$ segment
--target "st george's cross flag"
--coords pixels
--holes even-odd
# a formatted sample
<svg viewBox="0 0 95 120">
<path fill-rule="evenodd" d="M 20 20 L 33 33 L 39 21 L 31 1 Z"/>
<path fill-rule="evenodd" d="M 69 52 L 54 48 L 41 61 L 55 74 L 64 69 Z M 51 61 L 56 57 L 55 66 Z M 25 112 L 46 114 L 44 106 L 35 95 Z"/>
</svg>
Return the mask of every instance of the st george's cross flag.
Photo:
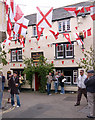
<svg viewBox="0 0 95 120">
<path fill-rule="evenodd" d="M 25 37 L 28 26 L 29 20 L 23 17 L 24 18 L 22 18 L 16 22 L 14 26 L 14 30 L 13 30 L 15 34 L 18 34 L 23 36 L 24 37 Z"/>
</svg>

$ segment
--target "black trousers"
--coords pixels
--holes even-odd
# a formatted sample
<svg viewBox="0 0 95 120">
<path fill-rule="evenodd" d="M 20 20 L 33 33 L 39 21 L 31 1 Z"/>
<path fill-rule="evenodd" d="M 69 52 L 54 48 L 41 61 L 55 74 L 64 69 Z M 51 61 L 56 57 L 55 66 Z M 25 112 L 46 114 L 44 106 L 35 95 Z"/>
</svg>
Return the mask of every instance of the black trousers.
<svg viewBox="0 0 95 120">
<path fill-rule="evenodd" d="M 78 90 L 77 99 L 77 104 L 80 104 L 81 99 L 82 95 L 83 93 L 84 95 L 87 100 L 87 93 L 86 88 L 79 88 L 78 86 Z"/>
</svg>

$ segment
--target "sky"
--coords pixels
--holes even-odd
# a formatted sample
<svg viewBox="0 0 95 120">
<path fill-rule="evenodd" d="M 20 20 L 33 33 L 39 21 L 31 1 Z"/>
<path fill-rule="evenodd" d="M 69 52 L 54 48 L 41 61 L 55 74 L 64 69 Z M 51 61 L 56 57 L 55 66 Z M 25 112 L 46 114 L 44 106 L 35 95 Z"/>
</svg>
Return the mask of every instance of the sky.
<svg viewBox="0 0 95 120">
<path fill-rule="evenodd" d="M 37 13 L 37 11 L 36 7 L 38 6 L 39 7 L 43 6 L 46 7 L 44 6 L 48 7 L 49 6 L 50 7 L 57 8 L 72 4 L 80 2 L 86 1 L 88 0 L 16 0 L 16 3 L 20 5 L 21 10 L 23 11 L 24 15 L 29 15 L 30 14 Z"/>
</svg>

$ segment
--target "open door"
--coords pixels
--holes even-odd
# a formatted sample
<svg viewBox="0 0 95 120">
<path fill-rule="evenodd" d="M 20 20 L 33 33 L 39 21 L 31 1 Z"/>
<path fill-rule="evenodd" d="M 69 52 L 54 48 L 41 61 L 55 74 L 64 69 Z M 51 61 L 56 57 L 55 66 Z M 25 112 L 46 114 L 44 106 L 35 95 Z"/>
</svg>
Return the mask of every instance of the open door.
<svg viewBox="0 0 95 120">
<path fill-rule="evenodd" d="M 40 79 L 38 77 L 38 73 L 35 73 L 35 90 L 38 91 L 39 91 L 40 83 Z"/>
</svg>

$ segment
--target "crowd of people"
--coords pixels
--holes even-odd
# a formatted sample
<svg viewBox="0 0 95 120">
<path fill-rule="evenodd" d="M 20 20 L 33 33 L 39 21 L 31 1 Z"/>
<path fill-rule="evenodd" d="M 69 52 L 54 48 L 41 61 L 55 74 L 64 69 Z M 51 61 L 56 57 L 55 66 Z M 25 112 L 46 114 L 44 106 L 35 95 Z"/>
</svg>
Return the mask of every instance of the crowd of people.
<svg viewBox="0 0 95 120">
<path fill-rule="evenodd" d="M 65 93 L 64 88 L 64 82 L 66 79 L 65 77 L 64 79 L 64 74 L 63 73 L 59 74 L 57 73 L 59 72 L 54 73 L 56 74 L 49 72 L 49 75 L 45 76 L 47 77 L 47 95 L 51 95 L 51 83 L 54 82 L 55 94 L 59 93 L 58 92 L 58 88 L 60 84 L 61 88 L 61 90 L 60 94 L 64 94 Z"/>
<path fill-rule="evenodd" d="M 77 101 L 75 105 L 73 106 L 79 106 L 80 104 L 81 99 L 82 95 L 83 93 L 85 97 L 88 104 L 89 110 L 89 115 L 86 117 L 91 118 L 95 118 L 95 74 L 94 70 L 89 70 L 87 71 L 87 75 L 84 74 L 84 70 L 80 70 L 80 74 L 77 81 L 78 90 L 77 93 L 78 93 L 77 96 Z M 64 81 L 67 79 L 63 77 L 65 76 L 64 75 L 62 72 L 59 76 L 57 71 L 55 74 L 55 75 L 50 72 L 48 76 L 47 74 L 47 95 L 51 95 L 51 84 L 54 80 L 55 93 L 58 93 L 58 88 L 59 84 L 61 86 L 61 90 L 60 94 L 64 94 L 65 93 L 64 88 Z"/>
<path fill-rule="evenodd" d="M 87 75 L 84 74 L 84 70 L 80 70 L 80 74 L 77 81 L 78 90 L 77 93 L 77 101 L 75 105 L 75 106 L 79 106 L 80 104 L 81 99 L 82 95 L 83 93 L 85 97 L 89 107 L 89 115 L 86 117 L 91 118 L 95 118 L 95 74 L 94 70 L 89 70 L 87 71 Z M 9 86 L 8 90 L 9 94 L 8 99 L 8 103 L 11 103 L 12 106 L 15 106 L 14 95 L 16 96 L 17 103 L 17 107 L 20 107 L 21 105 L 19 97 L 19 94 L 21 89 L 21 85 L 23 82 L 23 77 L 21 75 L 17 76 L 17 72 L 14 72 L 13 75 L 9 75 L 8 84 L 8 88 Z M 51 85 L 52 81 L 54 83 L 55 93 L 56 95 L 58 92 L 58 87 L 61 86 L 61 89 L 60 94 L 64 94 L 65 92 L 64 87 L 64 83 L 66 80 L 65 76 L 64 78 L 64 73 L 60 73 L 60 75 L 57 71 L 55 74 L 50 72 L 49 73 L 46 77 L 47 79 L 47 95 L 51 95 Z M 0 109 L 2 109 L 2 100 L 4 88 L 5 78 L 5 76 L 3 76 L 3 73 L 0 73 Z"/>
</svg>

